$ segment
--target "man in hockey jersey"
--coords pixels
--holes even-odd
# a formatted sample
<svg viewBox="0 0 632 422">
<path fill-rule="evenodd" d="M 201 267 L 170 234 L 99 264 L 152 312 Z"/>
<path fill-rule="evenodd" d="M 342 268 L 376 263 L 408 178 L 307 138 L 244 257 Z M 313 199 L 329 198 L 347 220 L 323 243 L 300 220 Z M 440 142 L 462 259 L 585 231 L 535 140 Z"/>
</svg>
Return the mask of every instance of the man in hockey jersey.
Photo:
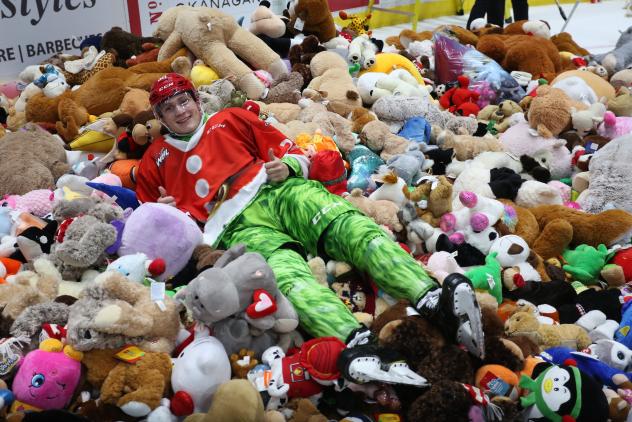
<svg viewBox="0 0 632 422">
<path fill-rule="evenodd" d="M 142 158 L 137 176 L 137 193 L 139 201 L 170 203 L 204 225 L 205 242 L 225 249 L 239 243 L 247 244 L 247 250 L 263 254 L 273 270 L 280 290 L 294 306 L 305 330 L 315 337 L 334 336 L 353 346 L 358 355 L 376 355 L 370 332 L 360 324 L 333 291 L 316 282 L 305 260 L 307 253 L 347 262 L 368 273 L 380 288 L 391 296 L 410 300 L 418 312 L 436 322 L 450 339 L 464 345 L 472 354 L 482 357 L 484 346 L 480 312 L 470 281 L 460 274 L 449 275 L 441 288 L 408 253 L 389 238 L 380 227 L 341 197 L 331 194 L 317 181 L 308 180 L 309 161 L 295 144 L 251 111 L 240 108 L 229 108 L 210 116 L 202 113 L 196 90 L 187 79 L 176 74 L 167 74 L 152 85 L 150 101 L 156 116 L 170 133 L 154 141 Z"/>
</svg>

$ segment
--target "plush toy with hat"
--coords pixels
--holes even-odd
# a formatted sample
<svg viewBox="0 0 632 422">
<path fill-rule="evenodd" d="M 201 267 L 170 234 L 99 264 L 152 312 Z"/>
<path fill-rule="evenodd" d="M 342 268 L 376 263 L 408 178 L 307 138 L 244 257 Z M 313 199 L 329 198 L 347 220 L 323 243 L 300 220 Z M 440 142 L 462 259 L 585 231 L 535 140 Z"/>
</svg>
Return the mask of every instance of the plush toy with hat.
<svg viewBox="0 0 632 422">
<path fill-rule="evenodd" d="M 266 408 L 273 410 L 283 404 L 288 398 L 317 396 L 321 394 L 323 387 L 331 384 L 341 376 L 337 364 L 338 358 L 346 346 L 338 339 L 331 337 L 312 339 L 303 344 L 299 352 L 287 357 L 280 348 L 276 346 L 266 350 L 262 356 L 262 362 L 270 366 L 272 380 L 268 383 L 267 392 L 271 396 Z"/>
<path fill-rule="evenodd" d="M 525 409 L 524 414 L 528 419 L 536 421 L 557 421 L 561 422 L 570 421 L 582 422 L 586 421 L 607 420 L 609 412 L 608 404 L 599 384 L 589 376 L 580 371 L 576 366 L 572 366 L 572 361 L 561 365 L 555 365 L 548 363 L 540 363 L 536 365 L 531 376 L 522 375 L 519 385 L 522 389 L 529 390 L 529 394 L 521 398 L 521 405 Z"/>
</svg>

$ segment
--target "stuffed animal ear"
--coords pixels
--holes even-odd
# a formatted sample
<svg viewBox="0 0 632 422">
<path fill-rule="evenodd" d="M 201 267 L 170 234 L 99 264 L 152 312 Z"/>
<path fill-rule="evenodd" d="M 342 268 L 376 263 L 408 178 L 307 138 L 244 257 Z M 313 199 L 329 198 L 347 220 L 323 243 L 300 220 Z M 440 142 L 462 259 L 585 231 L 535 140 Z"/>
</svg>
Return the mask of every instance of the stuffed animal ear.
<svg viewBox="0 0 632 422">
<path fill-rule="evenodd" d="M 377 47 L 377 51 L 380 52 L 383 50 L 384 44 L 384 42 L 385 41 L 374 38 L 370 38 L 370 41 Z"/>
<path fill-rule="evenodd" d="M 246 244 L 237 244 L 226 251 L 216 262 L 214 266 L 216 268 L 223 268 L 231 262 L 235 260 L 246 252 Z"/>
</svg>

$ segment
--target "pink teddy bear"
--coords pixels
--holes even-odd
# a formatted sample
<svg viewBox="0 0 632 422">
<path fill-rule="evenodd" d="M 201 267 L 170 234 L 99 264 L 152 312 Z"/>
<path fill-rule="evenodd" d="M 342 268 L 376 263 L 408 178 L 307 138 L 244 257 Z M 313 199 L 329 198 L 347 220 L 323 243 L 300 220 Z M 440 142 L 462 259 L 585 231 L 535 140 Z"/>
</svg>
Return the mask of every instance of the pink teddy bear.
<svg viewBox="0 0 632 422">
<path fill-rule="evenodd" d="M 632 133 L 632 117 L 616 117 L 611 111 L 607 111 L 604 116 L 604 120 L 602 124 L 598 127 L 597 131 L 599 135 L 612 139 L 631 133 Z"/>
</svg>

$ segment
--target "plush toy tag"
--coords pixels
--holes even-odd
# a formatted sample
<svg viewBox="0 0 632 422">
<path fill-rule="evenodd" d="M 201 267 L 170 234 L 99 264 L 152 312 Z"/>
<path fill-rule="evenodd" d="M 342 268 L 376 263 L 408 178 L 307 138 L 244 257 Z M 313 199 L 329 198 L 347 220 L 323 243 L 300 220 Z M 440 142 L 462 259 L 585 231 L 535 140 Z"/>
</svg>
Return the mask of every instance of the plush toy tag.
<svg viewBox="0 0 632 422">
<path fill-rule="evenodd" d="M 126 346 L 122 350 L 115 354 L 115 357 L 120 360 L 127 363 L 134 363 L 140 360 L 146 353 L 136 346 Z"/>
<path fill-rule="evenodd" d="M 254 319 L 261 318 L 274 313 L 277 309 L 276 303 L 274 299 L 270 294 L 270 293 L 263 289 L 257 289 L 253 294 L 253 303 L 247 307 L 246 312 L 249 317 Z"/>
<path fill-rule="evenodd" d="M 150 287 L 151 300 L 155 302 L 158 307 L 164 312 L 166 309 L 165 302 L 164 304 L 166 290 L 165 283 L 163 282 L 152 281 Z"/>
<path fill-rule="evenodd" d="M 493 275 L 486 273 L 487 280 L 490 290 L 493 290 L 495 287 L 495 281 Z"/>
<path fill-rule="evenodd" d="M 15 355 L 13 356 L 3 357 L 0 361 L 0 376 L 4 377 L 11 373 L 11 372 L 14 368 L 20 359 L 19 355 Z"/>
<path fill-rule="evenodd" d="M 301 19 L 297 17 L 296 22 L 295 20 L 294 28 L 299 31 L 302 31 L 304 27 L 305 22 Z"/>
</svg>

